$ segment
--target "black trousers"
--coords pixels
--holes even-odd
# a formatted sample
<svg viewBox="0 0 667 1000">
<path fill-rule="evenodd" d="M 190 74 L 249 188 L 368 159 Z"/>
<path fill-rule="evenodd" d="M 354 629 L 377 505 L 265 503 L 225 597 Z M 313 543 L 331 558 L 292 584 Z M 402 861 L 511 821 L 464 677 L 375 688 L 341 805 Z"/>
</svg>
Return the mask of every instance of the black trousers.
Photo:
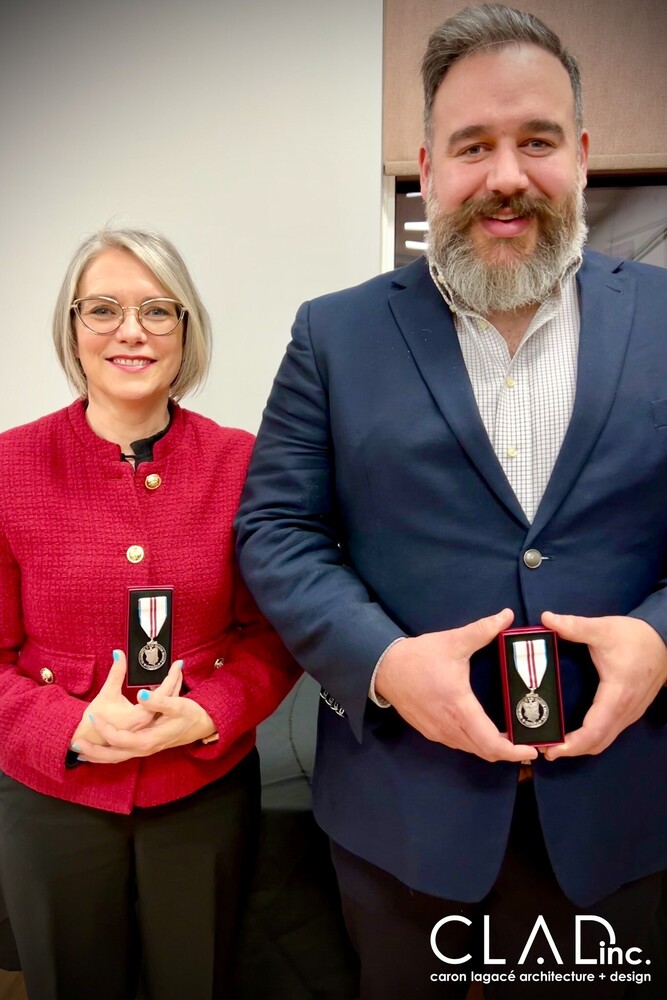
<svg viewBox="0 0 667 1000">
<path fill-rule="evenodd" d="M 426 996 L 463 1000 L 474 982 L 483 983 L 486 1000 L 543 1000 L 550 997 L 571 1000 L 615 1000 L 622 997 L 650 998 L 667 996 L 667 982 L 662 961 L 667 942 L 655 940 L 656 916 L 663 880 L 659 873 L 628 884 L 594 906 L 579 909 L 565 897 L 553 874 L 540 828 L 531 781 L 519 786 L 508 849 L 497 882 L 488 896 L 479 903 L 469 904 L 445 900 L 410 889 L 391 875 L 332 843 L 332 855 L 337 873 L 348 932 L 361 958 L 361 1000 L 409 1000 Z M 642 947 L 641 964 L 619 963 L 615 952 L 609 965 L 575 963 L 575 915 L 590 913 L 608 920 L 614 930 L 617 947 Z M 583 923 L 581 957 L 600 959 L 600 942 L 609 943 L 609 933 L 600 923 Z M 465 963 L 447 964 L 431 948 L 431 933 L 436 924 L 449 915 L 466 918 L 471 925 L 457 920 L 443 924 L 433 939 L 438 950 L 448 958 L 471 957 Z M 541 925 L 523 963 L 519 962 L 539 915 L 543 917 L 563 964 L 559 963 Z M 549 975 L 593 976 L 591 981 L 556 980 Z M 485 963 L 485 946 L 487 959 L 505 959 L 505 965 Z M 514 971 L 515 980 L 502 982 L 499 977 Z M 649 976 L 642 983 L 636 976 Z M 485 915 L 488 919 L 485 943 Z"/>
<path fill-rule="evenodd" d="M 234 962 L 241 907 L 255 852 L 260 800 L 258 756 L 254 750 L 227 775 L 190 796 L 167 805 L 136 810 L 128 816 L 101 811 L 41 795 L 0 773 L 0 878 L 30 1000 L 136 1000 L 137 995 L 148 1000 L 226 1000 L 233 995 Z"/>
<path fill-rule="evenodd" d="M 15 971 L 20 970 L 20 960 L 18 954 L 14 937 L 6 910 L 0 886 L 0 970 Z"/>
<path fill-rule="evenodd" d="M 353 1000 L 358 997 L 358 959 L 348 939 L 343 920 L 337 883 L 329 852 L 328 838 L 316 824 L 312 812 L 295 810 L 265 810 L 262 815 L 258 862 L 245 915 L 239 953 L 239 1000 Z"/>
</svg>

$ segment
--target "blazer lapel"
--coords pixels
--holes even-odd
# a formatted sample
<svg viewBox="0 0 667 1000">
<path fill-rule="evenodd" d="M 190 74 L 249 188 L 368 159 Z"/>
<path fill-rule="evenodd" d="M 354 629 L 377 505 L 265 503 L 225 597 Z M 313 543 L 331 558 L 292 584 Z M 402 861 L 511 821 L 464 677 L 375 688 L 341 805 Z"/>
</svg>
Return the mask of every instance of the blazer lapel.
<svg viewBox="0 0 667 1000">
<path fill-rule="evenodd" d="M 389 298 L 390 307 L 415 363 L 435 402 L 453 433 L 490 488 L 515 518 L 527 527 L 525 516 L 495 454 L 479 412 L 462 355 L 451 314 L 432 280 L 425 261 L 421 260 L 404 269 L 395 280 L 396 290 Z"/>
<path fill-rule="evenodd" d="M 551 476 L 526 541 L 537 535 L 570 492 L 604 426 L 611 408 L 625 358 L 633 318 L 636 289 L 634 278 L 623 272 L 621 263 L 595 254 L 587 254 L 578 276 L 581 320 L 576 393 L 571 420 Z"/>
</svg>

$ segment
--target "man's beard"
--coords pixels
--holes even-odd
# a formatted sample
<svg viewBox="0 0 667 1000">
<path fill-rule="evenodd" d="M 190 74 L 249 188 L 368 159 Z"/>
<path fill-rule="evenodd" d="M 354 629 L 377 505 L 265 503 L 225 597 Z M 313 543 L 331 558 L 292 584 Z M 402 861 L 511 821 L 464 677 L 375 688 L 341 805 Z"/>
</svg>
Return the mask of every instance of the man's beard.
<svg viewBox="0 0 667 1000">
<path fill-rule="evenodd" d="M 457 302 L 480 315 L 511 311 L 546 300 L 562 277 L 568 266 L 580 256 L 587 234 L 584 218 L 583 186 L 578 184 L 558 206 L 547 199 L 520 195 L 505 199 L 497 195 L 467 202 L 451 214 L 442 211 L 431 188 L 427 196 L 426 212 L 429 225 L 428 256 L 430 263 L 435 265 Z M 478 247 L 469 232 L 474 220 L 497 214 L 504 209 L 518 215 L 534 215 L 538 228 L 538 238 L 533 250 L 526 249 L 526 242 L 521 236 L 512 238 L 484 238 L 484 248 Z"/>
</svg>

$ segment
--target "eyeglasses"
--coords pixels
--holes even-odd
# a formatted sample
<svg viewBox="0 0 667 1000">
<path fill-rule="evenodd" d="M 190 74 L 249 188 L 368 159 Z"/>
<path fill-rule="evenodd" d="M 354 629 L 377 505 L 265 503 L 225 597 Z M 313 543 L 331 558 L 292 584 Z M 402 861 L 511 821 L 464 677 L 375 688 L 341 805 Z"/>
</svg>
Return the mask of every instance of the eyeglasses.
<svg viewBox="0 0 667 1000">
<path fill-rule="evenodd" d="M 74 301 L 71 307 L 86 328 L 95 334 L 108 335 L 113 334 L 123 324 L 127 310 L 135 310 L 139 324 L 147 332 L 156 336 L 163 336 L 174 332 L 187 312 L 186 307 L 176 300 L 168 298 L 157 298 L 146 300 L 138 306 L 121 306 L 119 302 L 110 297 L 101 296 L 93 298 L 82 298 Z"/>
</svg>

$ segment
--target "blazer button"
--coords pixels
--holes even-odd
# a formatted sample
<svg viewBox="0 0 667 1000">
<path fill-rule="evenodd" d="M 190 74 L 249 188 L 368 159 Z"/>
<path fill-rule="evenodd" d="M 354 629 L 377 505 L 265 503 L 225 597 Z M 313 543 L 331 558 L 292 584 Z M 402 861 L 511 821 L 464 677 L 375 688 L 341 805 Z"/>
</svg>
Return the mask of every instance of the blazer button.
<svg viewBox="0 0 667 1000">
<path fill-rule="evenodd" d="M 139 545 L 132 545 L 127 549 L 126 556 L 129 562 L 137 564 L 142 561 L 144 557 L 144 549 Z"/>
<path fill-rule="evenodd" d="M 530 569 L 538 569 L 543 560 L 543 557 L 539 550 L 531 548 L 525 551 L 523 555 L 523 561 L 526 567 Z"/>
<path fill-rule="evenodd" d="M 48 668 L 44 667 L 40 669 L 40 676 L 42 680 L 45 684 L 52 684 L 55 678 L 53 672 Z"/>
<path fill-rule="evenodd" d="M 162 480 L 158 474 L 154 473 L 148 475 L 145 480 L 145 485 L 147 489 L 152 491 L 157 489 L 161 486 Z"/>
<path fill-rule="evenodd" d="M 224 666 L 225 661 L 223 657 L 218 657 L 214 662 L 214 668 L 219 669 Z"/>
</svg>

